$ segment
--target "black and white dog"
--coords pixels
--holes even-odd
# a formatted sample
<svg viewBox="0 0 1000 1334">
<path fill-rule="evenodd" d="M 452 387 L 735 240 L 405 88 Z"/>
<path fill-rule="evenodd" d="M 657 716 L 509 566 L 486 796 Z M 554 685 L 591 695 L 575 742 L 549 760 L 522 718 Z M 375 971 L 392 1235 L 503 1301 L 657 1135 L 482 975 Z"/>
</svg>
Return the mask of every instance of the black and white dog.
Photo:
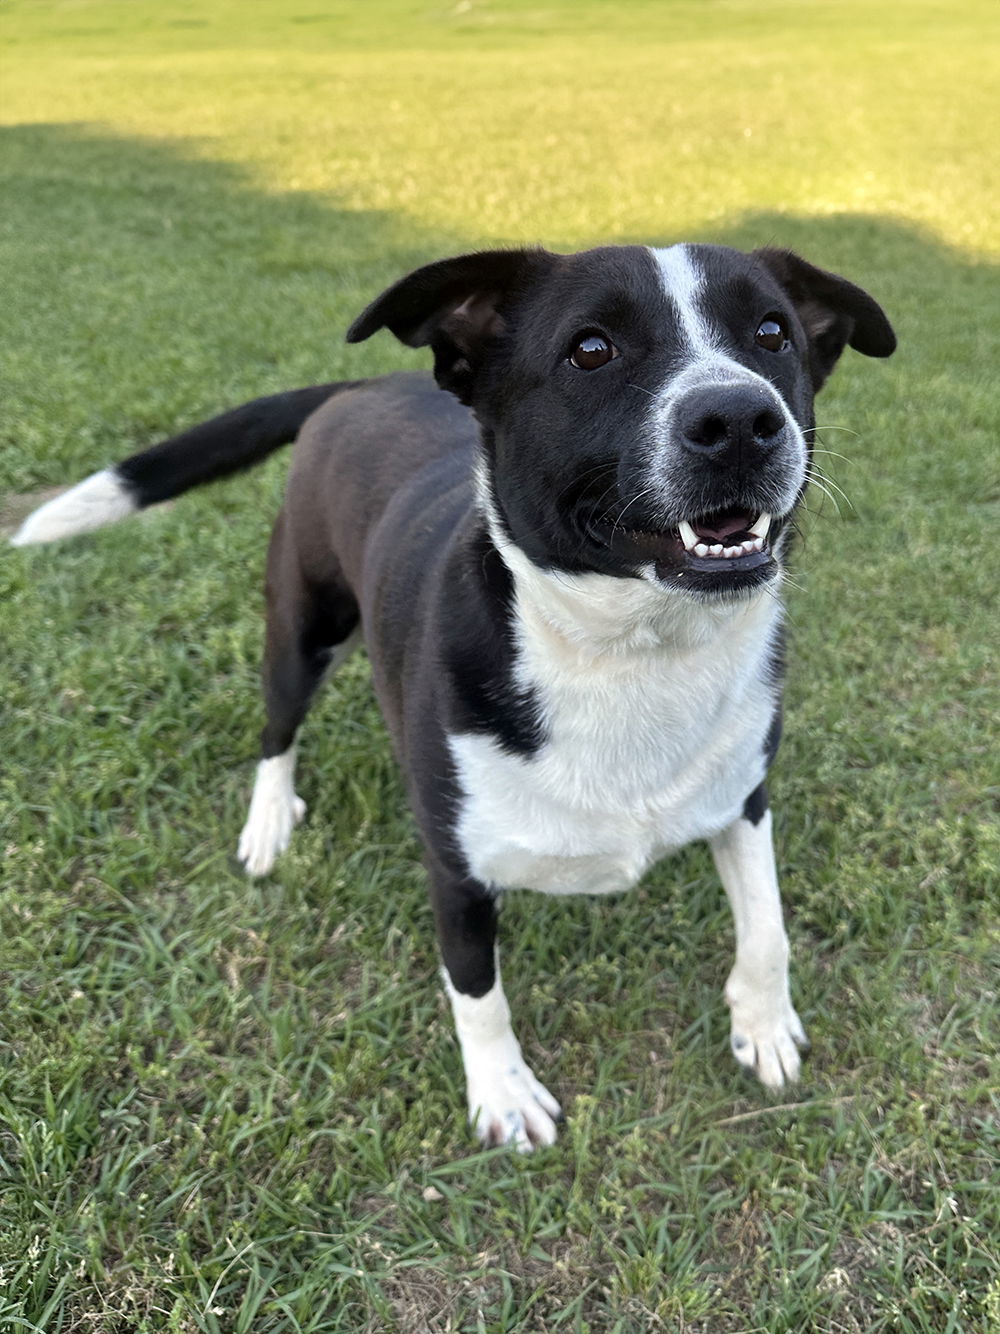
<svg viewBox="0 0 1000 1334">
<path fill-rule="evenodd" d="M 295 737 L 319 682 L 363 638 L 424 845 L 444 972 L 465 1065 L 470 1116 L 479 1139 L 527 1149 L 554 1141 L 560 1106 L 524 1062 L 502 986 L 496 950 L 497 899 L 504 888 L 601 895 L 629 889 L 657 859 L 694 840 L 708 840 L 736 922 L 736 958 L 726 986 L 735 1057 L 771 1088 L 795 1079 L 805 1035 L 789 996 L 788 963 L 764 779 L 781 731 L 781 581 L 790 522 L 808 481 L 814 396 L 847 344 L 867 356 L 888 357 L 896 342 L 883 310 L 862 289 L 787 252 L 683 244 L 666 249 L 602 248 L 568 256 L 534 250 L 476 253 L 425 266 L 384 292 L 354 323 L 347 338 L 359 342 L 385 326 L 407 345 L 433 348 L 434 376 L 415 373 L 313 387 L 258 400 L 96 474 L 29 516 L 14 543 L 44 542 L 95 527 L 250 465 L 298 435 L 294 463 L 269 550 L 264 746 L 238 855 L 251 875 L 267 874 L 306 809 L 294 789 Z"/>
</svg>

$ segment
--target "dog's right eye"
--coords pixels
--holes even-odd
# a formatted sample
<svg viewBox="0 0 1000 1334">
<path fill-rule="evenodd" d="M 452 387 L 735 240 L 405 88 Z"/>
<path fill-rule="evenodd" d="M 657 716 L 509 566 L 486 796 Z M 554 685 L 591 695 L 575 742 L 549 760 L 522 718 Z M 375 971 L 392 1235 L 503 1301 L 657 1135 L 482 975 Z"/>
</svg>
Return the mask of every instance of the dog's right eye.
<svg viewBox="0 0 1000 1334">
<path fill-rule="evenodd" d="M 619 355 L 618 350 L 610 340 L 600 333 L 592 331 L 582 335 L 576 340 L 569 359 L 574 366 L 584 370 L 595 370 L 607 364 Z"/>
</svg>

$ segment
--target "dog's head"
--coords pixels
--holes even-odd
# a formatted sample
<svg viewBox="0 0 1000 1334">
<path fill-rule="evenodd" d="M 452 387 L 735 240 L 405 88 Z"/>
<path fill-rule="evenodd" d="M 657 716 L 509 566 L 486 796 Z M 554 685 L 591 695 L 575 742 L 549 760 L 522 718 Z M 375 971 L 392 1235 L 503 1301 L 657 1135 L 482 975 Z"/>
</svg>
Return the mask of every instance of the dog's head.
<svg viewBox="0 0 1000 1334">
<path fill-rule="evenodd" d="M 868 356 L 887 357 L 895 348 L 895 336 L 881 307 L 862 289 L 787 252 L 765 249 L 748 254 L 722 247 L 683 244 L 664 250 L 613 246 L 565 256 L 538 250 L 482 252 L 420 268 L 387 290 L 353 323 L 347 338 L 356 343 L 385 326 L 407 345 L 432 347 L 437 381 L 472 408 L 483 428 L 485 503 L 505 536 L 543 569 L 637 577 L 705 599 L 747 593 L 778 572 L 783 533 L 805 487 L 814 420 L 812 400 L 847 345 Z"/>
</svg>

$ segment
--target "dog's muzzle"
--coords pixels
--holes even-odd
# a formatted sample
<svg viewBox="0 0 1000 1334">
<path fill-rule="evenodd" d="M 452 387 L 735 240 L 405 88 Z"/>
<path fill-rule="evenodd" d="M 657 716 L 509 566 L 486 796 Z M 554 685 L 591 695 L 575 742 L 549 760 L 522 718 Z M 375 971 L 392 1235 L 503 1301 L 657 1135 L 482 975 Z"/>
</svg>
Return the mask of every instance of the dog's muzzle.
<svg viewBox="0 0 1000 1334">
<path fill-rule="evenodd" d="M 616 502 L 591 517 L 589 532 L 620 560 L 649 572 L 659 581 L 703 596 L 748 592 L 778 574 L 777 543 L 805 482 L 806 449 L 803 434 L 773 385 L 755 375 L 728 372 L 720 377 L 677 386 L 650 423 L 652 440 L 618 470 Z"/>
</svg>

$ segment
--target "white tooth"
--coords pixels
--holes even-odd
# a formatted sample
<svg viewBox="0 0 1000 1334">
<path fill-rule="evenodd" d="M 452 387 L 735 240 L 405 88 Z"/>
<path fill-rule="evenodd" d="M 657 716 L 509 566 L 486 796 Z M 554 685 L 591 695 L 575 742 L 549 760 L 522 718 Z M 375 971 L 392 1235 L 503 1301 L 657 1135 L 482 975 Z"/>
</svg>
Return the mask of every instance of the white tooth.
<svg viewBox="0 0 1000 1334">
<path fill-rule="evenodd" d="M 722 556 L 724 549 L 722 545 L 717 543 L 710 546 L 709 549 L 709 554 L 712 556 Z"/>
<path fill-rule="evenodd" d="M 742 554 L 742 546 L 732 546 L 730 547 L 726 547 L 724 551 L 724 556 L 727 558 L 732 558 Z"/>
<path fill-rule="evenodd" d="M 693 550 L 695 554 L 701 557 L 706 557 L 709 553 L 709 547 L 704 543 L 698 543 Z"/>
<path fill-rule="evenodd" d="M 743 541 L 741 545 L 741 549 L 744 554 L 750 554 L 755 548 L 755 540 L 748 539 Z"/>
<path fill-rule="evenodd" d="M 761 538 L 765 537 L 769 529 L 771 522 L 771 515 L 763 512 L 753 526 L 749 529 L 750 533 Z"/>
<path fill-rule="evenodd" d="M 681 538 L 685 548 L 689 551 L 693 550 L 698 543 L 698 537 L 690 523 L 686 521 L 680 521 L 678 527 Z"/>
</svg>

